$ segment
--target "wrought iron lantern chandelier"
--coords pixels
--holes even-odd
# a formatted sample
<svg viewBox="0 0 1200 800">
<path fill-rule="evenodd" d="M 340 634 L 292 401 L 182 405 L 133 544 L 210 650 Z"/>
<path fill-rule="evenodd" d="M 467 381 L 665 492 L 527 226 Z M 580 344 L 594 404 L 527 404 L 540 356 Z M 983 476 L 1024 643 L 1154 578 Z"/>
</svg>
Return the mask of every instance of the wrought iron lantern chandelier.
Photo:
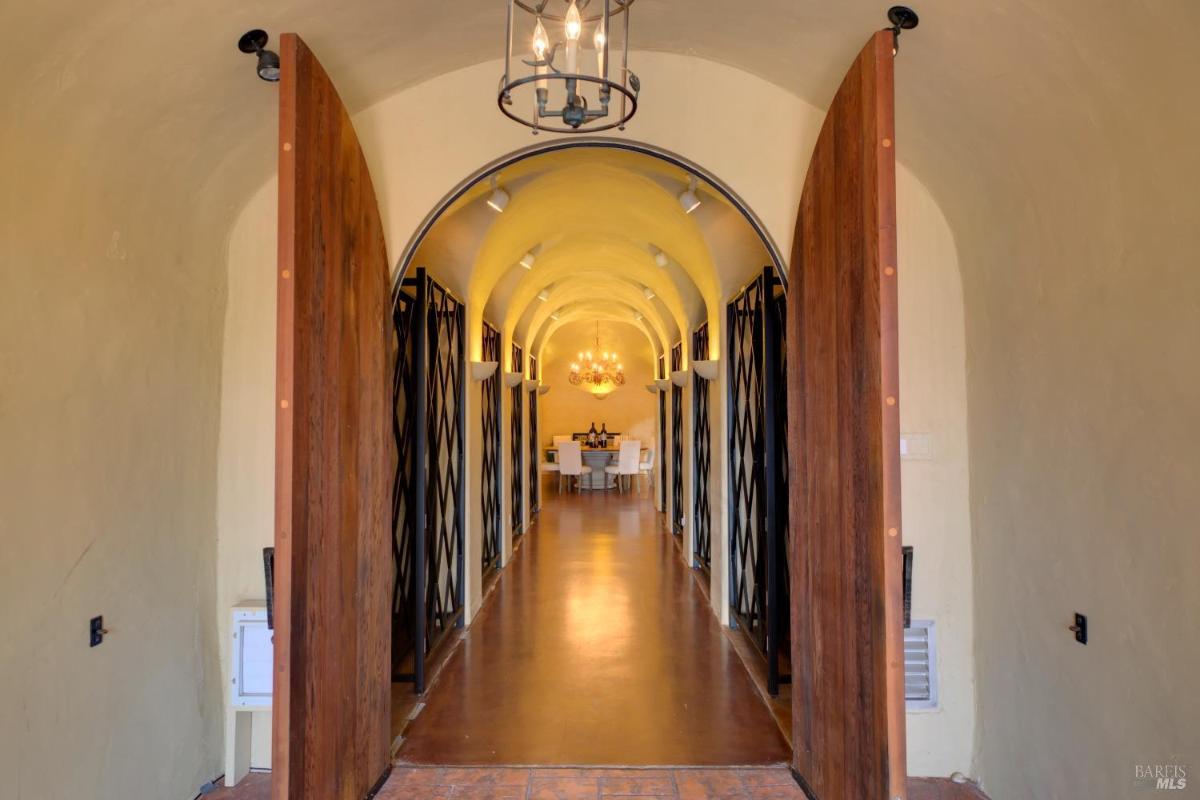
<svg viewBox="0 0 1200 800">
<path fill-rule="evenodd" d="M 636 112 L 640 81 L 627 65 L 632 0 L 507 0 L 507 35 L 505 69 L 498 96 L 498 106 L 506 116 L 533 129 L 535 135 L 541 130 L 564 133 L 605 131 L 616 127 L 622 130 Z M 613 41 L 615 22 L 621 27 L 619 48 Z M 619 63 L 614 70 L 610 55 L 618 55 Z"/>
<path fill-rule="evenodd" d="M 569 380 L 571 384 L 603 389 L 608 385 L 608 392 L 625 383 L 623 367 L 616 352 L 600 351 L 599 336 L 599 325 L 597 322 L 596 351 L 587 350 L 578 353 L 577 361 L 571 364 Z"/>
</svg>

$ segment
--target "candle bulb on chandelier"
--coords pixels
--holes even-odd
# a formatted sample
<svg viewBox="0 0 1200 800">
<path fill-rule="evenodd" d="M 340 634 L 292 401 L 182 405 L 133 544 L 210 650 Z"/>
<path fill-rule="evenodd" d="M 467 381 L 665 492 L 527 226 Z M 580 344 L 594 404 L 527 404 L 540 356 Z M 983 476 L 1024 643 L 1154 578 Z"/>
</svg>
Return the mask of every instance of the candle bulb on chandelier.
<svg viewBox="0 0 1200 800">
<path fill-rule="evenodd" d="M 578 73 L 578 52 L 579 42 L 582 32 L 582 19 L 575 0 L 572 0 L 565 19 L 566 55 L 566 72 L 571 74 Z"/>
</svg>

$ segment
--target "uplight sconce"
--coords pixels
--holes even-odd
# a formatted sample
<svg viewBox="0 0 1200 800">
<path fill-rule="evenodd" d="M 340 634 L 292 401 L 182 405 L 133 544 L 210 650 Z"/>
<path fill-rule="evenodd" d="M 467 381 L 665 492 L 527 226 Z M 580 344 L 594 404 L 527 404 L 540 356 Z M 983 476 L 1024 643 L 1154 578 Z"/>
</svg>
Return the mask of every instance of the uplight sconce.
<svg viewBox="0 0 1200 800">
<path fill-rule="evenodd" d="M 697 360 L 692 362 L 692 368 L 700 378 L 706 381 L 712 381 L 717 378 L 719 366 L 719 360 L 714 359 L 710 360 Z"/>
<path fill-rule="evenodd" d="M 645 389 L 652 394 L 658 394 L 659 389 L 656 383 L 651 383 L 646 385 L 645 384 Z"/>
<path fill-rule="evenodd" d="M 495 361 L 490 361 L 476 362 L 474 361 L 470 363 L 472 380 L 475 382 L 481 382 L 490 378 L 495 374 L 499 363 Z"/>
<path fill-rule="evenodd" d="M 672 383 L 670 379 L 664 379 L 656 379 L 655 385 L 659 391 L 664 392 L 668 391 L 670 388 Z"/>
<path fill-rule="evenodd" d="M 537 388 L 538 395 L 543 396 L 547 394 L 550 390 L 550 385 L 546 384 L 540 384 Z"/>
<path fill-rule="evenodd" d="M 537 390 L 539 386 L 539 381 L 535 379 L 524 379 L 524 386 L 525 390 L 531 392 Z"/>
<path fill-rule="evenodd" d="M 689 372 L 686 368 L 683 370 L 671 371 L 671 381 L 675 386 L 680 387 L 686 386 L 688 380 Z"/>
<path fill-rule="evenodd" d="M 523 373 L 519 372 L 511 372 L 507 371 L 503 373 L 503 380 L 505 385 L 509 388 L 515 388 L 521 386 L 524 379 Z"/>
</svg>

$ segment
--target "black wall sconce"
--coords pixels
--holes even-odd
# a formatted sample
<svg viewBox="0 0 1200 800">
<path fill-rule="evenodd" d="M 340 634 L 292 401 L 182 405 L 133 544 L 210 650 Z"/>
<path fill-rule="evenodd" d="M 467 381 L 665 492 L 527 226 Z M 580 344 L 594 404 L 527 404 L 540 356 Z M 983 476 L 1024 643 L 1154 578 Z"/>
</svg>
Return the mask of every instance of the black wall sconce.
<svg viewBox="0 0 1200 800">
<path fill-rule="evenodd" d="M 280 59 L 277 53 L 265 48 L 269 40 L 268 35 L 264 30 L 256 29 L 247 32 L 241 36 L 238 42 L 238 48 L 241 52 L 249 54 L 257 54 L 257 74 L 262 80 L 270 82 L 278 82 L 280 78 Z"/>
</svg>

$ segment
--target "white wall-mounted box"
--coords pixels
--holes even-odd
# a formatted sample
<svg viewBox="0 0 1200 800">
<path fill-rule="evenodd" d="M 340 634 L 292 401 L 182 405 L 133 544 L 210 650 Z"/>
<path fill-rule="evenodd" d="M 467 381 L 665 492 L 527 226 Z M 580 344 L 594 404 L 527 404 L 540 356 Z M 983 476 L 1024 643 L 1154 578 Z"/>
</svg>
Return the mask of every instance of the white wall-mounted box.
<svg viewBox="0 0 1200 800">
<path fill-rule="evenodd" d="M 234 606 L 231 611 L 230 707 L 226 711 L 226 751 L 225 786 L 234 786 L 249 773 L 254 712 L 270 709 L 272 700 L 273 664 L 273 632 L 267 627 L 267 609 L 264 601 L 251 601 Z"/>
</svg>

